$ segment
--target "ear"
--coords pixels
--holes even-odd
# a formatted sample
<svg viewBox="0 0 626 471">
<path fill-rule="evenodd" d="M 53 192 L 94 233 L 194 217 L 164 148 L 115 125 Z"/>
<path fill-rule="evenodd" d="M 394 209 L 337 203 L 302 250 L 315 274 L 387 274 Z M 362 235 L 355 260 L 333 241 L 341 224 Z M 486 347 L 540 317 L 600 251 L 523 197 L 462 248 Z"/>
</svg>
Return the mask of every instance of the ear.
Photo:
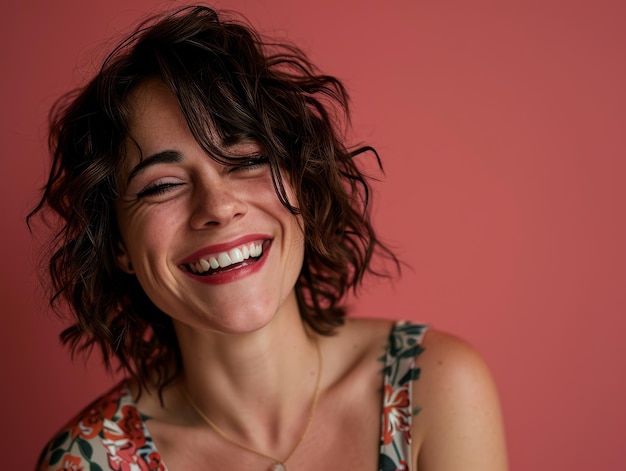
<svg viewBox="0 0 626 471">
<path fill-rule="evenodd" d="M 134 274 L 134 272 L 130 258 L 127 250 L 123 242 L 120 241 L 118 244 L 116 256 L 116 262 L 119 269 L 128 274 Z"/>
</svg>

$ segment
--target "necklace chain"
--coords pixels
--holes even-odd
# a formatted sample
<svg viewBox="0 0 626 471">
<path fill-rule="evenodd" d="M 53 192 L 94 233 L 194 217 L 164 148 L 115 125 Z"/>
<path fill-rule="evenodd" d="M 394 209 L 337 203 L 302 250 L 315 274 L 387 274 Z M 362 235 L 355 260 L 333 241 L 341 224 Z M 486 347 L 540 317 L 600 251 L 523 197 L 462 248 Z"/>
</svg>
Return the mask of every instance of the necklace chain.
<svg viewBox="0 0 626 471">
<path fill-rule="evenodd" d="M 318 360 L 318 373 L 310 413 L 305 428 L 298 441 L 284 459 L 280 460 L 267 454 L 260 452 L 237 441 L 228 435 L 215 424 L 200 408 L 192 399 L 185 386 L 182 387 L 182 391 L 188 402 L 200 417 L 216 432 L 223 438 L 242 449 L 261 457 L 265 458 L 274 462 L 274 469 L 286 471 L 285 464 L 303 441 L 309 430 L 312 424 L 320 393 L 320 387 L 323 365 L 323 360 L 318 340 L 315 337 L 315 344 Z"/>
</svg>

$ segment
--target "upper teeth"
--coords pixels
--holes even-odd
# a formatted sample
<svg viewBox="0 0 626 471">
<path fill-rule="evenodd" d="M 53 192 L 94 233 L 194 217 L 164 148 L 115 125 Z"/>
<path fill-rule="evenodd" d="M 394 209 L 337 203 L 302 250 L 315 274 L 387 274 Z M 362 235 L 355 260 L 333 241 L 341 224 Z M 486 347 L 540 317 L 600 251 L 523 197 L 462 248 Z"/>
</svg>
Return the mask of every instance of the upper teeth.
<svg viewBox="0 0 626 471">
<path fill-rule="evenodd" d="M 211 269 L 224 268 L 236 263 L 241 262 L 251 257 L 259 257 L 262 253 L 262 242 L 254 242 L 234 248 L 226 252 L 222 252 L 212 255 L 207 258 L 201 258 L 194 262 L 190 262 L 188 265 L 191 271 L 195 273 L 203 273 L 208 271 Z"/>
</svg>

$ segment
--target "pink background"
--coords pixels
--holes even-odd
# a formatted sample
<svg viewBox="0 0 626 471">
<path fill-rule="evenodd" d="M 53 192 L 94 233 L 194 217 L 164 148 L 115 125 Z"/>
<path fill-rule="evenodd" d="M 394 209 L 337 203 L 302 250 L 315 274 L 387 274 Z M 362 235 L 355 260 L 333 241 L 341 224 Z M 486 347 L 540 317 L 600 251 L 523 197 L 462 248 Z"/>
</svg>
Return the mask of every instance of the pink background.
<svg viewBox="0 0 626 471">
<path fill-rule="evenodd" d="M 467 338 L 486 358 L 500 388 L 513 470 L 626 470 L 625 432 L 626 310 L 626 177 L 626 8 L 621 0 L 526 0 L 522 2 L 444 0 L 350 1 L 224 0 L 217 6 L 241 10 L 263 31 L 288 38 L 303 46 L 323 69 L 345 80 L 354 100 L 354 139 L 374 144 L 383 156 L 387 176 L 376 186 L 375 219 L 382 235 L 413 268 L 392 286 L 372 283 L 354 307 L 356 316 L 420 319 Z M 56 338 L 61 325 L 45 308 L 34 270 L 33 243 L 22 221 L 42 182 L 47 157 L 44 142 L 47 109 L 58 95 L 83 81 L 108 47 L 101 41 L 123 31 L 147 10 L 173 4 L 143 0 L 23 0 L 5 5 L 0 16 L 2 172 L 2 299 L 0 368 L 2 372 L 0 445 L 2 469 L 30 469 L 46 439 L 70 416 L 112 382 L 94 361 L 72 363 Z"/>
</svg>

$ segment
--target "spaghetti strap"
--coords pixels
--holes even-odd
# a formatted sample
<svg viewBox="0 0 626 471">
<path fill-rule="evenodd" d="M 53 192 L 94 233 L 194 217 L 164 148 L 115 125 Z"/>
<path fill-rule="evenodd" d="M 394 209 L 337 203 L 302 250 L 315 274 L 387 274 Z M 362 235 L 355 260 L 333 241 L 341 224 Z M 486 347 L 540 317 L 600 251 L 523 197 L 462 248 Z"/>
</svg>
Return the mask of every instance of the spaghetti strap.
<svg viewBox="0 0 626 471">
<path fill-rule="evenodd" d="M 411 403 L 413 382 L 419 378 L 420 369 L 415 367 L 415 359 L 423 350 L 421 343 L 428 326 L 401 321 L 394 324 L 390 334 L 385 356 L 385 366 L 383 372 L 383 400 L 378 471 L 408 471 L 412 468 L 411 457 L 411 426 L 413 417 L 419 412 L 419 408 L 414 408 Z"/>
</svg>

